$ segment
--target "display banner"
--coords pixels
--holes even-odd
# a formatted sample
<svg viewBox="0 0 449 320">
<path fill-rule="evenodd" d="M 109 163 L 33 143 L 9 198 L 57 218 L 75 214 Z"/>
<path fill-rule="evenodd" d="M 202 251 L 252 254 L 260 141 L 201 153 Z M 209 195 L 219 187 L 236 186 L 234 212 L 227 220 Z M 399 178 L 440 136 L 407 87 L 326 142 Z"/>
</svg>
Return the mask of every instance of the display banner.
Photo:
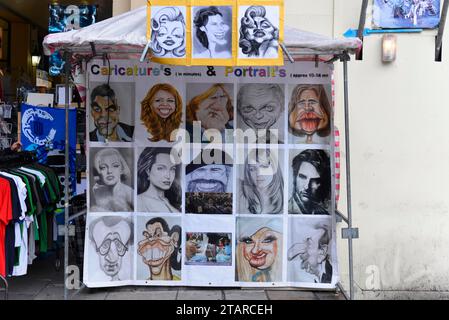
<svg viewBox="0 0 449 320">
<path fill-rule="evenodd" d="M 36 151 L 40 163 L 61 167 L 61 172 L 66 165 L 65 160 L 65 110 L 63 109 L 44 107 L 38 107 L 25 104 L 21 104 L 21 141 L 24 150 L 31 151 Z M 76 130 L 69 130 L 69 161 L 70 183 L 72 190 L 76 190 L 76 170 L 75 166 L 76 158 Z M 76 128 L 76 110 L 73 109 L 69 111 L 69 122 L 72 129 Z"/>
<path fill-rule="evenodd" d="M 308 288 L 334 288 L 338 280 L 335 222 L 335 141 L 333 115 L 332 65 L 321 62 L 306 61 L 279 67 L 181 67 L 112 59 L 106 67 L 101 60 L 93 60 L 88 65 L 87 123 L 88 149 L 88 208 L 83 281 L 88 287 L 99 287 L 129 285 L 228 286 L 254 287 L 285 286 Z"/>
<path fill-rule="evenodd" d="M 97 6 L 95 5 L 65 5 L 53 4 L 49 6 L 49 20 L 48 33 L 54 33 L 65 32 L 73 30 L 77 30 L 95 23 L 96 22 Z M 63 71 L 64 63 L 63 58 L 59 51 L 55 51 L 49 58 L 49 63 L 50 65 L 49 72 L 51 76 L 59 76 Z"/>
<path fill-rule="evenodd" d="M 206 66 L 210 65 L 219 66 L 252 65 L 280 66 L 284 64 L 283 53 L 280 45 L 283 41 L 284 33 L 284 0 L 152 0 L 147 1 L 147 37 L 150 42 L 152 61 L 154 62 L 185 66 L 198 65 Z"/>
<path fill-rule="evenodd" d="M 432 29 L 438 27 L 440 20 L 440 0 L 373 0 L 373 21 L 374 27 L 381 28 L 423 28 Z"/>
</svg>

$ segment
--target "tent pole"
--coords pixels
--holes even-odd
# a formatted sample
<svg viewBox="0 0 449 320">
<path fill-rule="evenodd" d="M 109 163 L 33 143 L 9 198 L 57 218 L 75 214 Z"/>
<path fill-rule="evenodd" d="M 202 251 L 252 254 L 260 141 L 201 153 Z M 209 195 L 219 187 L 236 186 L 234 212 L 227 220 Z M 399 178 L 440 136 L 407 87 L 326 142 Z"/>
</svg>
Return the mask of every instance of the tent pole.
<svg viewBox="0 0 449 320">
<path fill-rule="evenodd" d="M 345 141 L 346 163 L 346 174 L 347 196 L 348 229 L 352 231 L 352 217 L 351 194 L 351 188 L 350 165 L 350 143 L 349 120 L 349 108 L 348 85 L 348 70 L 347 63 L 349 59 L 349 55 L 345 54 L 347 56 L 343 58 L 344 84 L 344 88 L 345 130 Z M 352 241 L 353 237 L 349 235 L 348 239 L 349 265 L 350 300 L 354 300 L 353 265 L 353 250 Z"/>
<path fill-rule="evenodd" d="M 64 192 L 65 197 L 64 202 L 64 222 L 65 226 L 64 231 L 64 300 L 68 300 L 67 275 L 68 264 L 69 244 L 69 168 L 70 164 L 69 155 L 69 84 L 70 66 L 69 62 L 70 56 L 68 52 L 64 52 L 65 70 L 65 169 Z"/>
<path fill-rule="evenodd" d="M 2 280 L 3 281 L 5 286 L 4 291 L 4 295 L 5 299 L 3 300 L 8 300 L 8 283 L 7 279 L 0 275 L 0 280 Z"/>
</svg>

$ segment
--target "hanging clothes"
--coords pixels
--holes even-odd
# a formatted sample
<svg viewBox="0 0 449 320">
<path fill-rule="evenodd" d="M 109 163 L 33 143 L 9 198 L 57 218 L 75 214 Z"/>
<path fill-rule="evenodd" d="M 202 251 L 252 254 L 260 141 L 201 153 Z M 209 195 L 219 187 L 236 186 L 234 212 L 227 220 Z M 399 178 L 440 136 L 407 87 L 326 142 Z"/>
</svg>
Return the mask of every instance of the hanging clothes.
<svg viewBox="0 0 449 320">
<path fill-rule="evenodd" d="M 11 152 L 4 152 L 0 157 L 0 275 L 5 276 L 18 276 L 27 274 L 28 265 L 36 258 L 38 252 L 46 253 L 53 243 L 53 234 L 54 214 L 63 192 L 62 187 L 55 172 L 50 168 L 37 163 L 24 163 L 25 161 L 20 161 L 16 164 L 10 158 L 8 162 L 4 157 L 15 157 Z"/>
</svg>

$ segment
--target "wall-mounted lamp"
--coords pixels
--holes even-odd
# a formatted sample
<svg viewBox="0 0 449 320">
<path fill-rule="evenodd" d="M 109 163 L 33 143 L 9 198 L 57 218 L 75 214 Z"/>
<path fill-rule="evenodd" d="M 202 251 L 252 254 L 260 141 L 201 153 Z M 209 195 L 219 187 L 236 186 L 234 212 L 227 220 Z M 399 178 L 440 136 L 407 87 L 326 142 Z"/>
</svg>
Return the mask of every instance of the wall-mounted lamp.
<svg viewBox="0 0 449 320">
<path fill-rule="evenodd" d="M 388 34 L 382 36 L 382 62 L 391 62 L 395 61 L 396 57 L 397 47 L 397 39 L 396 35 Z"/>
<path fill-rule="evenodd" d="M 39 65 L 41 57 L 40 55 L 34 55 L 33 53 L 32 58 L 32 65 L 33 67 L 37 67 Z"/>
</svg>

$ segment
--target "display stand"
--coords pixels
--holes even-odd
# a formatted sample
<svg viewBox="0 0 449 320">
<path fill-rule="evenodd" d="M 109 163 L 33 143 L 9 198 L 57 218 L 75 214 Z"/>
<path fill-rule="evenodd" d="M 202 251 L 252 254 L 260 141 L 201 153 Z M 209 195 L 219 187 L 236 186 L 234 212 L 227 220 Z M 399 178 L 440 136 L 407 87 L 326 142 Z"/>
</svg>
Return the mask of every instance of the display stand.
<svg viewBox="0 0 449 320">
<path fill-rule="evenodd" d="M 352 240 L 358 238 L 358 228 L 354 228 L 352 224 L 351 188 L 350 165 L 350 145 L 349 122 L 349 106 L 348 83 L 348 70 L 347 63 L 350 59 L 349 53 L 345 51 L 336 55 L 327 63 L 332 63 L 339 59 L 343 64 L 344 92 L 345 133 L 346 169 L 347 201 L 347 217 L 337 210 L 335 214 L 337 222 L 344 222 L 348 228 L 342 228 L 342 238 L 348 240 L 349 270 L 349 295 L 346 291 L 341 283 L 337 283 L 336 290 L 341 292 L 347 300 L 354 300 L 354 294 L 353 259 L 353 244 Z M 68 246 L 69 240 L 69 226 L 71 221 L 87 212 L 82 212 L 69 218 L 68 183 L 65 183 L 65 226 L 64 270 L 67 270 L 69 250 Z M 68 133 L 70 129 L 68 118 L 69 103 L 67 98 L 66 101 L 66 163 L 68 163 Z M 70 53 L 66 52 L 65 56 L 66 60 L 66 93 L 69 89 L 70 63 Z M 81 286 L 69 297 L 67 286 L 64 286 L 64 299 L 70 299 L 77 295 L 81 290 L 85 288 L 85 284 L 81 284 Z M 294 59 L 285 46 L 282 47 L 287 57 Z M 66 167 L 66 181 L 68 181 L 68 167 Z M 67 283 L 67 274 L 65 271 L 64 283 Z M 300 54 L 294 54 L 297 58 L 301 56 Z M 305 55 L 309 56 L 310 52 Z"/>
<path fill-rule="evenodd" d="M 121 23 L 128 25 L 126 21 L 133 20 L 133 26 L 138 19 L 146 19 L 146 6 L 109 19 L 82 29 L 74 33 L 68 34 L 66 38 L 62 38 L 60 33 L 53 43 L 52 35 L 47 36 L 44 42 L 44 47 L 47 51 L 56 50 L 61 50 L 65 52 L 66 69 L 66 88 L 68 92 L 70 69 L 70 59 L 73 54 L 88 61 L 94 57 L 121 57 L 137 59 L 145 57 L 148 44 L 146 37 L 146 24 L 142 20 L 138 28 L 127 29 L 119 27 Z M 347 218 L 336 210 L 335 215 L 338 223 L 344 221 L 348 226 L 342 230 L 342 238 L 348 239 L 349 261 L 349 295 L 341 283 L 337 283 L 336 290 L 342 292 L 347 299 L 354 299 L 352 240 L 358 237 L 358 229 L 352 226 L 351 194 L 350 183 L 350 162 L 348 157 L 350 153 L 349 140 L 348 115 L 349 111 L 348 94 L 348 72 L 347 63 L 350 58 L 350 54 L 354 54 L 360 47 L 361 42 L 357 39 L 336 40 L 326 37 L 293 29 L 284 32 L 289 38 L 281 46 L 288 60 L 292 63 L 296 60 L 315 60 L 317 64 L 320 59 L 332 63 L 339 60 L 343 63 L 344 81 L 345 124 L 346 130 L 345 140 L 346 144 L 345 148 L 347 158 L 346 167 L 348 214 Z M 69 224 L 73 217 L 69 217 L 69 207 L 68 198 L 66 198 L 65 217 L 65 272 L 64 280 L 67 285 L 68 248 Z M 105 40 L 101 28 L 111 28 L 117 25 L 117 34 Z M 69 298 L 68 287 L 64 285 L 64 299 L 71 299 L 86 286 L 82 285 Z M 69 103 L 66 99 L 66 114 L 68 114 Z M 69 124 L 66 123 L 66 134 L 70 129 Z M 98 40 L 94 36 L 94 32 L 98 32 Z M 121 43 L 117 43 L 117 39 L 123 39 Z M 65 187 L 68 191 L 68 178 Z M 85 35 L 89 36 L 84 40 Z"/>
</svg>

